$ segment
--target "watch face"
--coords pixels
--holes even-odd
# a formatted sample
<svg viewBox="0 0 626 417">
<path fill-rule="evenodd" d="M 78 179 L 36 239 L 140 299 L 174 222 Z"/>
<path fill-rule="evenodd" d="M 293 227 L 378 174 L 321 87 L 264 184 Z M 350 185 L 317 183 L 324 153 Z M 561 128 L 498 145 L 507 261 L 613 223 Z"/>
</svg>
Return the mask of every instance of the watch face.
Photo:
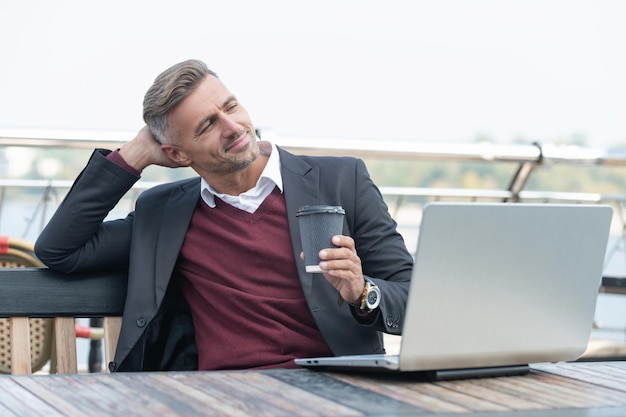
<svg viewBox="0 0 626 417">
<path fill-rule="evenodd" d="M 367 294 L 366 299 L 366 304 L 368 309 L 372 310 L 378 307 L 378 306 L 380 302 L 380 291 L 378 287 L 376 286 L 371 286 L 370 289 Z"/>
<path fill-rule="evenodd" d="M 372 291 L 370 291 L 367 295 L 367 301 L 369 305 L 374 305 L 378 299 L 378 295 L 376 292 Z"/>
</svg>

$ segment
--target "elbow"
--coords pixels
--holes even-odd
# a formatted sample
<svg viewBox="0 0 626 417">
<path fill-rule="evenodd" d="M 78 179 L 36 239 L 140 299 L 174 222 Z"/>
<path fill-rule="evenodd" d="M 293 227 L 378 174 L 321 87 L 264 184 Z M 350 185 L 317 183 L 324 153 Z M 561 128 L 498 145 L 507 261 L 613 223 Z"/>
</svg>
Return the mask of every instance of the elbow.
<svg viewBox="0 0 626 417">
<path fill-rule="evenodd" d="M 35 256 L 47 267 L 55 271 L 65 273 L 73 272 L 74 268 L 74 263 L 70 261 L 67 255 L 51 247 L 40 239 L 35 242 L 34 249 Z"/>
</svg>

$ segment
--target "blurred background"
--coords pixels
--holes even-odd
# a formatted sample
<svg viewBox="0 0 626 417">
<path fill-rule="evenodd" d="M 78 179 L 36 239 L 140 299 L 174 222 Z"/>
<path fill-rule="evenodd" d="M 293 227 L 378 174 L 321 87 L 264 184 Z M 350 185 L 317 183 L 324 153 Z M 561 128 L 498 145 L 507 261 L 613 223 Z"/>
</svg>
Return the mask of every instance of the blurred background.
<svg viewBox="0 0 626 417">
<path fill-rule="evenodd" d="M 531 201 L 610 202 L 617 208 L 612 239 L 607 250 L 605 274 L 626 275 L 626 83 L 626 2 L 621 0 L 320 0 L 309 2 L 289 0 L 168 1 L 0 0 L 0 141 L 9 137 L 10 145 L 0 145 L 0 233 L 34 241 L 89 156 L 91 149 L 20 144 L 19 138 L 68 138 L 128 140 L 141 128 L 143 95 L 159 72 L 180 61 L 195 57 L 208 63 L 248 110 L 254 123 L 279 146 L 294 142 L 344 144 L 355 149 L 373 145 L 378 153 L 364 159 L 390 207 L 410 250 L 414 251 L 419 223 L 419 207 L 436 191 L 458 196 L 492 195 L 494 190 L 506 192 L 522 166 L 533 170 L 520 186 L 534 195 Z M 492 148 L 479 149 L 464 160 L 382 157 L 387 150 L 415 149 L 416 144 L 445 144 L 452 153 L 462 144 L 526 145 L 512 150 L 508 163 L 490 159 Z M 600 294 L 594 336 L 623 342 L 626 334 L 626 306 L 623 295 Z M 522 156 L 538 152 L 533 143 L 564 147 L 573 158 L 544 158 L 537 165 Z M 142 174 L 143 182 L 164 181 L 194 174 L 189 171 L 151 167 Z M 110 214 L 120 218 L 133 208 L 138 189 Z"/>
<path fill-rule="evenodd" d="M 189 58 L 201 59 L 214 69 L 248 109 L 257 127 L 272 128 L 278 135 L 458 142 L 480 139 L 504 143 L 516 141 L 557 141 L 597 146 L 614 146 L 626 143 L 626 24 L 626 2 L 615 0 L 317 0 L 313 2 L 282 0 L 175 1 L 149 0 L 95 2 L 74 0 L 0 0 L 0 128 L 41 128 L 134 131 L 142 127 L 142 97 L 154 78 L 168 66 Z"/>
</svg>

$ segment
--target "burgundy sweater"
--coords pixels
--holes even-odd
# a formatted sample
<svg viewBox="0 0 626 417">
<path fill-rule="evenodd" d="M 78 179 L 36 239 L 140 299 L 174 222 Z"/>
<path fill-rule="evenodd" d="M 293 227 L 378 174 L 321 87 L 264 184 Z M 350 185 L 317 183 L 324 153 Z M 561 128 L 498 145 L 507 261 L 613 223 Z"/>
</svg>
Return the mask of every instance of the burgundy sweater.
<svg viewBox="0 0 626 417">
<path fill-rule="evenodd" d="M 306 304 L 298 276 L 290 238 L 284 197 L 276 188 L 253 214 L 236 208 L 216 198 L 216 208 L 210 208 L 201 199 L 195 211 L 180 254 L 176 273 L 181 277 L 181 287 L 191 309 L 199 355 L 200 370 L 294 367 L 293 358 L 304 356 L 332 356 L 332 352 L 323 339 Z"/>
</svg>

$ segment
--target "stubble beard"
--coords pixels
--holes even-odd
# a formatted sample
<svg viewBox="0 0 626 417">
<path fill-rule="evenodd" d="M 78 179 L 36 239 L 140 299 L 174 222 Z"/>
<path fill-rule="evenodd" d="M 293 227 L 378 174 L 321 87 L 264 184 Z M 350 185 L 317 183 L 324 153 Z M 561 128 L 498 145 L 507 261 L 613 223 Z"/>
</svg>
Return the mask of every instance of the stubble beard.
<svg viewBox="0 0 626 417">
<path fill-rule="evenodd" d="M 250 166 L 257 158 L 258 160 L 259 152 L 256 152 L 252 157 L 248 158 L 237 159 L 233 161 L 233 163 L 229 166 L 229 170 L 226 172 L 232 173 L 246 169 L 249 165 Z"/>
<path fill-rule="evenodd" d="M 221 170 L 221 173 L 227 174 L 237 172 L 245 169 L 250 166 L 253 162 L 257 160 L 260 155 L 260 149 L 257 142 L 254 140 L 248 144 L 244 150 L 248 150 L 251 146 L 253 149 L 252 154 L 248 154 L 241 156 L 236 156 L 230 159 L 230 163 Z"/>
</svg>

